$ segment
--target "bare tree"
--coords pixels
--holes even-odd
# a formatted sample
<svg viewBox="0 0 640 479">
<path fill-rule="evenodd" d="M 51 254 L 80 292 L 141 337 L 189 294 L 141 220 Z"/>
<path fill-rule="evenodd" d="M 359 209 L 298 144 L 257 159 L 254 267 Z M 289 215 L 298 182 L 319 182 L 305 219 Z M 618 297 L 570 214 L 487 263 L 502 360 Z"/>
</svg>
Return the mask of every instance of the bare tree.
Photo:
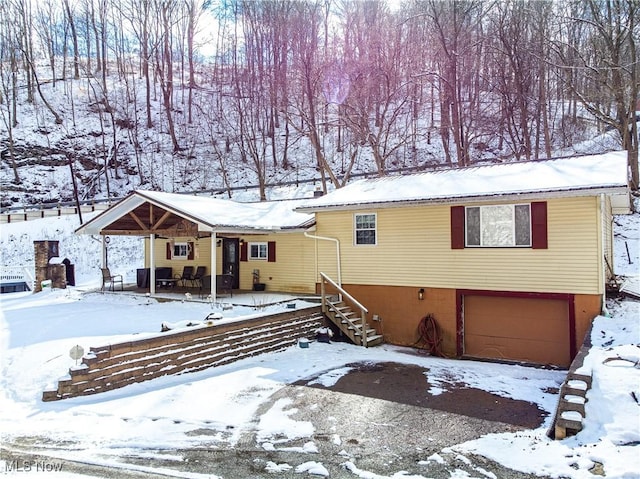
<svg viewBox="0 0 640 479">
<path fill-rule="evenodd" d="M 80 79 L 79 70 L 79 59 L 78 36 L 76 30 L 76 23 L 74 18 L 74 14 L 71 9 L 69 2 L 69 0 L 63 0 L 64 10 L 71 29 L 72 38 L 73 46 L 74 68 L 74 79 Z"/>
<path fill-rule="evenodd" d="M 8 159 L 13 172 L 13 183 L 18 185 L 22 183 L 17 167 L 15 155 L 15 145 L 13 133 L 13 129 L 18 125 L 17 114 L 18 95 L 17 78 L 18 64 L 16 56 L 18 39 L 14 23 L 16 11 L 9 4 L 0 2 L 0 115 L 7 130 L 8 149 Z"/>
<path fill-rule="evenodd" d="M 440 98 L 440 132 L 448 163 L 452 163 L 448 139 L 453 138 L 457 163 L 461 166 L 468 166 L 471 160 L 469 139 L 473 126 L 464 122 L 464 119 L 471 120 L 476 112 L 469 110 L 472 105 L 465 97 L 470 94 L 475 84 L 465 73 L 473 72 L 472 68 L 465 69 L 464 62 L 473 63 L 469 59 L 477 56 L 482 38 L 474 34 L 483 15 L 484 3 L 477 1 L 445 0 L 427 0 L 424 13 L 429 19 L 434 29 L 434 42 L 437 46 L 436 59 L 438 70 L 437 75 Z"/>
<path fill-rule="evenodd" d="M 579 43 L 564 42 L 556 45 L 565 73 L 564 80 L 583 107 L 600 122 L 614 129 L 619 133 L 622 147 L 627 150 L 631 184 L 636 190 L 639 186 L 638 163 L 638 131 L 635 113 L 639 96 L 640 78 L 638 71 L 637 40 L 640 36 L 640 4 L 634 0 L 605 0 L 601 1 L 588 0 L 574 3 L 574 10 L 580 14 L 567 18 L 567 22 L 581 24 L 584 35 Z M 573 74 L 574 69 L 579 69 L 580 75 Z"/>
</svg>

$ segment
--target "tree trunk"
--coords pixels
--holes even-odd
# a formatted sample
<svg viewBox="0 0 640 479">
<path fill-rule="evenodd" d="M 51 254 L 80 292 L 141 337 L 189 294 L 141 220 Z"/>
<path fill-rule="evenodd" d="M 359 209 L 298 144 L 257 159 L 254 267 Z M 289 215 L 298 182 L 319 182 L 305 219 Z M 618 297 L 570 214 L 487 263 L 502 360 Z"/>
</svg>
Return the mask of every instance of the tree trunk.
<svg viewBox="0 0 640 479">
<path fill-rule="evenodd" d="M 74 79 L 80 79 L 79 68 L 79 61 L 78 38 L 75 23 L 71 9 L 69 4 L 69 0 L 63 0 L 65 10 L 69 23 L 71 29 L 73 46 L 74 64 Z"/>
</svg>

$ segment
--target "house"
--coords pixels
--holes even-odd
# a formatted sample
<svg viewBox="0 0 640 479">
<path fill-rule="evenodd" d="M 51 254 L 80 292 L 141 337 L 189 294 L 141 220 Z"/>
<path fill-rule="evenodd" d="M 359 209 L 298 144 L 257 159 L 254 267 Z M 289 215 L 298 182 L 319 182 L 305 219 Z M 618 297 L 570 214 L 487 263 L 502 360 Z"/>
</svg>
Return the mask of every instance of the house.
<svg viewBox="0 0 640 479">
<path fill-rule="evenodd" d="M 315 236 L 333 239 L 341 250 L 337 262 L 334 243 L 317 240 L 316 268 L 334 279 L 339 277 L 342 287 L 380 319 L 375 327 L 389 343 L 410 346 L 420 343 L 421 319 L 431 315 L 441 331 L 442 349 L 446 355 L 511 360 L 567 367 L 575 355 L 593 318 L 602 312 L 607 281 L 613 274 L 613 214 L 630 213 L 626 152 L 534 162 L 512 163 L 361 180 L 299 207 L 296 211 L 315 214 Z"/>
<path fill-rule="evenodd" d="M 143 286 L 147 284 L 151 293 L 156 293 L 156 288 L 172 283 L 166 280 L 180 276 L 185 267 L 204 267 L 206 276 L 229 274 L 233 281 L 232 288 L 251 290 L 256 282 L 264 284 L 270 291 L 315 292 L 315 271 L 313 267 L 313 245 L 303 234 L 314 223 L 313 215 L 293 211 L 303 200 L 251 203 L 244 203 L 208 197 L 148 191 L 136 191 L 76 230 L 77 234 L 101 235 L 105 246 L 110 235 L 140 236 L 144 238 L 145 262 L 149 277 Z M 210 281 L 209 291 L 214 302 L 216 298 L 216 281 Z"/>
<path fill-rule="evenodd" d="M 156 269 L 171 267 L 175 275 L 186 265 L 206 265 L 209 274 L 231 273 L 235 288 L 252 289 L 256 274 L 267 290 L 300 293 L 320 292 L 327 280 L 360 305 L 365 326 L 389 343 L 408 346 L 420 345 L 423 318 L 434 318 L 442 338 L 441 349 L 447 356 L 485 358 L 568 366 L 575 355 L 593 318 L 602 311 L 607 282 L 613 275 L 613 214 L 630 213 L 626 152 L 532 162 L 522 162 L 359 180 L 319 198 L 250 204 L 212 198 L 138 190 L 78 229 L 79 234 L 134 235 L 145 237 L 145 262 L 151 276 L 150 292 L 156 292 Z M 213 281 L 210 295 L 215 299 L 215 285 Z"/>
</svg>

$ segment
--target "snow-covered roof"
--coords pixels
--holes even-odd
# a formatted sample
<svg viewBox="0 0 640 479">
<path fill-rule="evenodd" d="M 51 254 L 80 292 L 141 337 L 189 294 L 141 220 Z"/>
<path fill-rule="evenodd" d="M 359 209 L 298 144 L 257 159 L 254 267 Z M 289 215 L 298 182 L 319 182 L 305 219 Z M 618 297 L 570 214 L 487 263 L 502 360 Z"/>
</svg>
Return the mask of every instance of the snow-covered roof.
<svg viewBox="0 0 640 479">
<path fill-rule="evenodd" d="M 584 194 L 587 190 L 592 194 L 603 193 L 624 195 L 628 206 L 627 155 L 626 151 L 596 155 L 549 160 L 500 164 L 459 169 L 453 169 L 398 176 L 390 176 L 359 180 L 322 197 L 310 201 L 296 210 L 311 212 L 329 209 L 351 209 L 368 205 L 385 206 L 398 206 L 410 203 L 429 203 L 478 200 L 485 200 L 489 197 L 501 196 L 505 197 L 526 195 L 551 197 L 555 196 Z"/>
<path fill-rule="evenodd" d="M 182 194 L 168 193 L 153 191 L 137 191 L 143 196 L 159 204 L 167 206 L 174 210 L 188 213 L 192 217 L 202 223 L 215 228 L 226 227 L 237 227 L 258 228 L 272 230 L 300 227 L 313 220 L 313 216 L 293 211 L 295 207 L 301 204 L 301 200 L 270 201 L 251 203 L 242 203 L 230 200 Z"/>
<path fill-rule="evenodd" d="M 162 208 L 197 224 L 199 231 L 240 232 L 265 232 L 301 228 L 312 226 L 314 218 L 312 214 L 293 211 L 305 200 L 293 200 L 255 203 L 241 203 L 236 201 L 193 195 L 137 190 L 115 205 L 76 230 L 77 234 L 96 234 L 139 206 L 147 202 Z"/>
</svg>

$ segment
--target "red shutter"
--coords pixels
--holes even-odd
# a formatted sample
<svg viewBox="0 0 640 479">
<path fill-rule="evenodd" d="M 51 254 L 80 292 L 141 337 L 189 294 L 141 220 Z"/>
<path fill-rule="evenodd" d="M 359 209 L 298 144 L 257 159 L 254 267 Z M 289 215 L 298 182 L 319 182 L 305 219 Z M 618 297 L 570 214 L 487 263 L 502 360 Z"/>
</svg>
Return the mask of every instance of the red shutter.
<svg viewBox="0 0 640 479">
<path fill-rule="evenodd" d="M 171 242 L 167 242 L 166 245 L 166 258 L 167 260 L 171 260 L 172 258 L 172 247 Z"/>
<path fill-rule="evenodd" d="M 451 249 L 464 249 L 465 245 L 464 236 L 465 228 L 465 210 L 464 206 L 451 206 Z"/>
<path fill-rule="evenodd" d="M 188 260 L 193 260 L 195 257 L 195 247 L 194 242 L 188 242 L 187 245 L 188 256 Z"/>
<path fill-rule="evenodd" d="M 241 242 L 240 245 L 240 261 L 247 261 L 248 251 L 247 243 L 245 242 Z"/>
<path fill-rule="evenodd" d="M 275 262 L 276 260 L 276 243 L 273 241 L 269 241 L 268 244 L 268 262 Z"/>
<path fill-rule="evenodd" d="M 547 202 L 531 202 L 531 219 L 532 241 L 532 249 L 548 249 L 548 242 L 547 238 L 548 234 L 547 223 Z"/>
</svg>

